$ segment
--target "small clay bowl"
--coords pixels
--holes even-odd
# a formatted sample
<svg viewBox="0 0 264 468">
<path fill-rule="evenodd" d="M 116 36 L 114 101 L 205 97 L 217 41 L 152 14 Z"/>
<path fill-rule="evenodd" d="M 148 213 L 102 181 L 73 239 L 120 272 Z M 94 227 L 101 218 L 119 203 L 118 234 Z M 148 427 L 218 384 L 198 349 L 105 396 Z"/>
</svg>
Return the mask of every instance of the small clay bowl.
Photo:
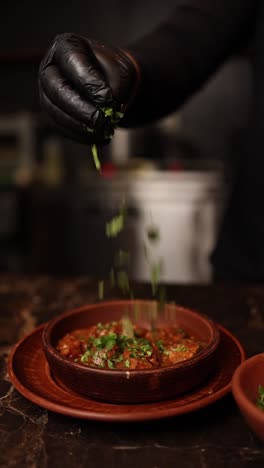
<svg viewBox="0 0 264 468">
<path fill-rule="evenodd" d="M 48 323 L 43 332 L 43 348 L 53 376 L 59 385 L 90 398 L 117 403 L 139 403 L 164 400 L 186 392 L 197 386 L 213 371 L 217 356 L 217 350 L 220 339 L 218 328 L 211 320 L 195 311 L 173 305 L 166 305 L 157 322 L 158 326 L 177 326 L 184 329 L 205 343 L 205 347 L 194 357 L 169 367 L 138 370 L 132 370 L 100 369 L 73 362 L 60 355 L 56 348 L 58 341 L 67 333 L 76 329 L 85 328 L 100 322 L 104 323 L 120 319 L 125 314 L 133 319 L 136 307 L 140 312 L 141 320 L 136 322 L 142 326 L 148 326 L 150 314 L 156 304 L 154 301 L 128 300 L 120 301 L 103 302 L 84 306 L 59 316 Z"/>
<path fill-rule="evenodd" d="M 236 402 L 242 414 L 253 432 L 264 442 L 264 412 L 256 406 L 256 402 L 258 395 L 259 384 L 264 387 L 264 352 L 263 354 L 259 354 L 252 357 L 247 360 L 237 368 L 233 376 L 232 383 L 232 391 Z"/>
</svg>

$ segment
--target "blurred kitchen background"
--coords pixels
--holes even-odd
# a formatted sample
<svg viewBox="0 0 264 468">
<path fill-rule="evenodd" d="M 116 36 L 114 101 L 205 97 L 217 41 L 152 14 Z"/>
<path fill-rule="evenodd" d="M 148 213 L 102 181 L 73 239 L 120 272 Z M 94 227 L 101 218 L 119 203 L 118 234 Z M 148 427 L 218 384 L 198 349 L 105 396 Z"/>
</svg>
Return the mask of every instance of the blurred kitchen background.
<svg viewBox="0 0 264 468">
<path fill-rule="evenodd" d="M 118 130 L 110 146 L 99 151 L 104 167 L 104 177 L 100 177 L 94 170 L 90 149 L 61 137 L 53 127 L 47 116 L 41 113 L 38 99 L 37 74 L 39 63 L 52 38 L 58 33 L 71 31 L 118 45 L 128 44 L 148 31 L 169 14 L 174 5 L 174 0 L 150 0 L 127 2 L 120 0 L 75 1 L 1 2 L 0 56 L 0 271 L 34 272 L 73 275 L 87 274 L 101 277 L 108 276 L 115 252 L 120 248 L 131 251 L 131 275 L 134 279 L 147 280 L 151 277 L 143 251 L 147 227 L 153 222 L 160 230 L 160 239 L 153 254 L 162 259 L 164 282 L 211 282 L 210 254 L 215 242 L 232 172 L 232 165 L 239 154 L 243 134 L 246 130 L 251 97 L 251 66 L 246 51 L 228 61 L 197 95 L 193 97 L 180 111 L 153 125 L 135 130 Z M 120 238 L 109 241 L 105 235 L 105 224 L 117 211 L 125 192 L 128 203 L 128 217 L 125 229 Z"/>
</svg>

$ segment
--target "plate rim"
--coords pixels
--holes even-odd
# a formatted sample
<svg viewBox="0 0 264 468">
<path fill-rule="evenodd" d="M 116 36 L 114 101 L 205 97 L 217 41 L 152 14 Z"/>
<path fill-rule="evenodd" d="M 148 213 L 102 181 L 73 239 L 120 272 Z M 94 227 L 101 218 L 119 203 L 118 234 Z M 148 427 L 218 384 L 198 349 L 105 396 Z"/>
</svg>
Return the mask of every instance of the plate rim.
<svg viewBox="0 0 264 468">
<path fill-rule="evenodd" d="M 173 408 L 160 408 L 155 411 L 155 404 L 162 405 L 163 401 L 131 405 L 127 404 L 121 406 L 134 407 L 140 407 L 153 406 L 153 411 L 146 414 L 142 412 L 115 413 L 114 409 L 119 404 L 109 403 L 104 403 L 113 407 L 113 411 L 108 413 L 100 411 L 83 410 L 55 402 L 41 396 L 37 392 L 33 392 L 23 385 L 15 373 L 13 364 L 15 360 L 15 356 L 22 344 L 43 329 L 46 323 L 42 323 L 18 341 L 11 350 L 8 357 L 7 368 L 10 381 L 16 390 L 24 397 L 38 406 L 62 415 L 80 419 L 109 422 L 135 422 L 155 420 L 178 416 L 196 411 L 206 407 L 216 402 L 231 392 L 232 382 L 232 376 L 227 384 L 215 392 L 193 402 L 186 403 L 181 406 Z M 230 339 L 234 343 L 240 354 L 240 366 L 246 359 L 246 353 L 241 343 L 228 329 L 217 323 L 218 329 Z M 50 376 L 56 386 L 63 392 L 68 395 L 74 395 L 58 385 L 54 379 Z M 93 401 L 94 404 L 102 404 L 102 403 L 76 394 L 76 397 Z M 174 402 L 173 397 L 169 400 L 165 400 L 164 405 L 169 402 Z M 45 362 L 48 368 L 48 363 L 44 354 Z M 239 367 L 235 366 L 234 372 Z"/>
</svg>

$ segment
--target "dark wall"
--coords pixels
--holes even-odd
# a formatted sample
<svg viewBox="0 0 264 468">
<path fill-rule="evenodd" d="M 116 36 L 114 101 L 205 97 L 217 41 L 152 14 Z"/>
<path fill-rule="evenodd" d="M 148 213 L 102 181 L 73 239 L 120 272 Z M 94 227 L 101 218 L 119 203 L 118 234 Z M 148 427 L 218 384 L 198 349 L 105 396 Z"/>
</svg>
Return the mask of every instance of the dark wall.
<svg viewBox="0 0 264 468">
<path fill-rule="evenodd" d="M 93 37 L 124 43 L 142 34 L 167 15 L 175 3 L 173 0 L 135 0 L 131 1 L 117 0 L 97 0 L 91 1 L 87 0 L 61 1 L 17 1 L 11 2 L 1 2 L 1 17 L 0 40 L 1 48 L 12 47 L 45 47 L 55 34 L 67 31 L 73 31 Z"/>
<path fill-rule="evenodd" d="M 116 44 L 125 45 L 147 32 L 168 15 L 174 4 L 174 0 L 147 0 L 143 2 L 139 0 L 128 1 L 120 0 L 104 0 L 86 1 L 80 0 L 68 1 L 25 1 L 21 2 L 17 1 L 11 2 L 1 2 L 0 9 L 1 20 L 0 39 L 0 113 L 26 109 L 34 111 L 39 111 L 37 84 L 37 74 L 40 58 L 54 36 L 63 32 L 74 32 Z M 23 49 L 23 56 L 19 55 Z"/>
</svg>

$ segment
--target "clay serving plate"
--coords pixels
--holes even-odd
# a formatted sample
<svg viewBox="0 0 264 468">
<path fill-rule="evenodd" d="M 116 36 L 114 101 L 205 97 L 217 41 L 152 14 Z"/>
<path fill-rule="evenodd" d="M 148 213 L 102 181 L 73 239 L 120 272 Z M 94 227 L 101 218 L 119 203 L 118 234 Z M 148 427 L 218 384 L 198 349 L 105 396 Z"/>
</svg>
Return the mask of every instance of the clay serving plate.
<svg viewBox="0 0 264 468">
<path fill-rule="evenodd" d="M 263 442 L 264 440 L 264 411 L 263 411 L 257 407 L 256 402 L 258 395 L 259 384 L 264 387 L 264 352 L 263 354 L 259 354 L 252 357 L 243 362 L 236 370 L 233 376 L 232 383 L 232 392 L 238 406 L 242 414 L 250 427 Z"/>
<path fill-rule="evenodd" d="M 105 302 L 86 306 L 69 312 L 55 318 L 45 326 L 42 337 L 43 348 L 53 377 L 61 387 L 70 389 L 77 393 L 93 399 L 115 403 L 139 403 L 165 400 L 188 391 L 197 386 L 214 370 L 220 338 L 218 327 L 211 320 L 195 311 L 173 305 L 166 305 L 157 322 L 157 326 L 174 325 L 184 329 L 205 343 L 205 347 L 194 357 L 169 367 L 138 370 L 132 370 L 100 369 L 73 362 L 61 356 L 56 349 L 57 342 L 67 333 L 76 329 L 89 327 L 99 322 L 103 323 L 120 319 L 125 314 L 133 319 L 136 308 L 140 310 L 140 318 L 139 325 L 147 326 L 151 312 L 156 304 L 151 301 L 142 301 L 128 300 Z"/>
</svg>

